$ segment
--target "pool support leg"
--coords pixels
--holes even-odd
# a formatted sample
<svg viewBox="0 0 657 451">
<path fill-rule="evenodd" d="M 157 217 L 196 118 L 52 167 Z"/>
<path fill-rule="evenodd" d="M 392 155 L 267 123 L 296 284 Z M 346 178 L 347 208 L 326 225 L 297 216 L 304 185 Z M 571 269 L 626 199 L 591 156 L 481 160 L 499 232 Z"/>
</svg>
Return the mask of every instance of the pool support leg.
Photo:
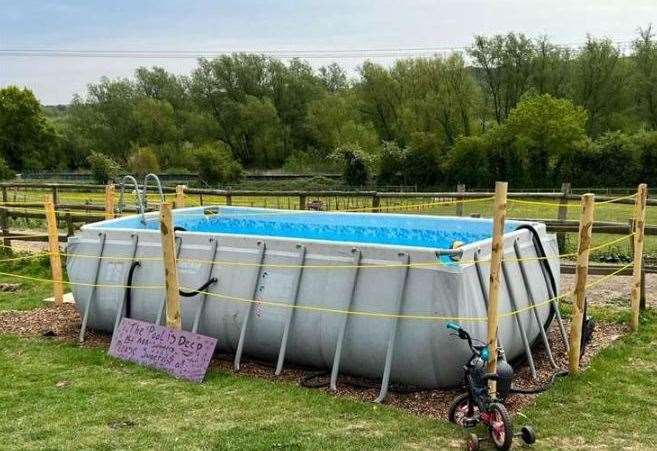
<svg viewBox="0 0 657 451">
<path fill-rule="evenodd" d="M 337 391 L 337 378 L 338 376 L 344 337 L 350 314 L 346 313 L 340 326 L 337 339 L 329 385 L 331 391 Z M 350 295 L 346 310 L 350 312 L 354 299 L 356 290 L 361 258 L 361 251 L 356 248 L 352 249 L 353 257 L 353 263 L 354 267 L 352 271 L 352 278 Z"/>
<path fill-rule="evenodd" d="M 523 284 L 527 293 L 528 300 L 531 305 L 534 317 L 538 325 L 541 336 L 546 352 L 546 353 L 553 368 L 557 368 L 557 364 L 554 360 L 549 341 L 544 326 L 539 317 L 533 293 L 520 251 L 520 247 L 516 239 L 514 242 L 514 249 L 518 265 L 521 273 Z"/>
<path fill-rule="evenodd" d="M 554 310 L 561 337 L 567 354 L 570 348 L 569 343 L 569 337 L 566 331 L 560 311 L 558 301 L 554 299 L 557 295 L 553 290 L 552 285 L 550 282 L 550 279 L 542 263 L 540 266 L 542 274 L 546 283 L 549 298 L 552 299 L 551 304 Z M 546 260 L 546 264 L 550 264 Z"/>
<path fill-rule="evenodd" d="M 251 290 L 252 295 L 251 300 L 246 307 L 236 351 L 234 359 L 234 371 L 240 371 L 240 365 L 248 324 L 256 298 L 259 280 L 261 275 L 266 249 L 266 245 L 263 241 L 257 243 L 259 250 L 257 260 L 257 264 Z"/>
<path fill-rule="evenodd" d="M 488 288 L 486 283 L 486 279 L 483 275 L 479 258 L 480 249 L 478 249 L 474 252 L 473 259 L 474 257 L 475 266 L 480 288 L 482 292 L 482 297 L 484 301 L 485 310 L 487 311 L 488 307 Z M 497 338 L 497 346 L 502 348 L 499 336 Z M 506 354 L 502 353 L 500 357 L 501 360 L 506 360 Z"/>
<path fill-rule="evenodd" d="M 537 376 L 531 349 L 524 327 L 520 318 L 519 313 L 515 313 L 514 316 L 521 336 L 531 373 L 534 380 L 537 379 Z M 506 288 L 512 308 L 514 312 L 518 310 L 517 303 L 510 283 L 509 282 L 510 279 L 507 266 L 505 261 L 502 261 L 501 265 L 504 277 L 504 284 Z"/>
<path fill-rule="evenodd" d="M 208 291 L 212 288 L 208 287 L 206 291 L 202 295 L 202 297 L 196 311 L 193 323 L 192 330 L 193 333 L 197 333 L 201 317 L 204 310 L 208 295 L 207 291 Z M 215 265 L 215 261 L 217 254 L 218 244 L 218 240 L 215 238 L 209 238 L 213 243 L 213 247 L 211 253 L 211 263 L 208 265 L 209 267 L 206 280 L 211 280 Z"/>
<path fill-rule="evenodd" d="M 303 266 L 305 261 L 306 251 L 306 247 L 298 243 L 297 247 L 299 250 L 298 263 L 299 269 L 297 273 L 293 287 L 291 299 L 291 304 L 284 327 L 279 352 L 275 373 L 276 377 L 282 372 L 289 335 L 289 331 L 293 320 L 303 273 Z"/>
<path fill-rule="evenodd" d="M 382 403 L 386 397 L 389 389 L 389 383 L 394 352 L 394 347 L 396 339 L 399 319 L 398 316 L 402 310 L 404 297 L 408 274 L 410 258 L 407 253 L 402 252 L 398 255 L 401 257 L 403 267 L 401 273 L 401 278 L 399 291 L 397 295 L 396 306 L 396 316 L 392 319 L 393 323 L 391 332 L 389 338 L 387 349 L 381 388 L 378 396 L 374 401 L 378 403 Z"/>
<path fill-rule="evenodd" d="M 139 234 L 132 234 L 133 246 L 130 263 L 128 266 L 128 270 L 126 273 L 126 279 L 124 291 L 124 295 L 122 299 L 119 304 L 116 315 L 113 331 L 117 329 L 124 315 L 126 300 L 128 294 L 128 290 L 133 288 L 127 286 L 130 271 L 130 267 L 135 260 L 138 248 L 139 238 Z"/>
<path fill-rule="evenodd" d="M 84 336 L 85 336 L 88 318 L 92 303 L 95 298 L 97 287 L 106 240 L 106 233 L 99 233 L 100 241 L 98 259 L 97 257 L 95 272 L 93 285 L 91 288 L 91 292 L 89 296 L 88 301 L 85 307 L 81 323 L 81 326 L 79 334 L 79 341 L 80 343 L 84 342 Z"/>
</svg>

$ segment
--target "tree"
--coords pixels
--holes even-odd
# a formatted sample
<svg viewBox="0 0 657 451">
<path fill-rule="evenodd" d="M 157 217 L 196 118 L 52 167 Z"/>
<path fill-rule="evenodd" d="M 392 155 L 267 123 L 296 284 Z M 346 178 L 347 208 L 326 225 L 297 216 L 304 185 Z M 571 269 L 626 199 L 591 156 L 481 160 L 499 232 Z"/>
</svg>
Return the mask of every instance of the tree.
<svg viewBox="0 0 657 451">
<path fill-rule="evenodd" d="M 356 144 L 344 145 L 337 148 L 331 156 L 334 160 L 340 162 L 343 166 L 343 175 L 345 183 L 350 186 L 359 187 L 366 186 L 369 182 L 372 168 L 375 164 L 375 159 Z"/>
<path fill-rule="evenodd" d="M 108 156 L 99 152 L 93 152 L 93 150 L 87 158 L 87 161 L 90 167 L 95 180 L 100 184 L 105 184 L 110 181 L 117 179 L 123 170 L 121 166 L 118 163 Z"/>
<path fill-rule="evenodd" d="M 639 31 L 639 38 L 633 42 L 633 48 L 634 52 L 631 58 L 633 63 L 634 85 L 635 100 L 640 117 L 650 128 L 657 129 L 657 42 L 651 26 L 646 29 Z"/>
<path fill-rule="evenodd" d="M 609 39 L 596 40 L 589 36 L 584 47 L 574 60 L 573 97 L 575 103 L 585 108 L 590 116 L 587 125 L 587 132 L 594 137 L 600 135 L 606 130 L 620 128 L 616 115 L 626 109 L 626 102 L 627 96 L 624 88 L 626 79 L 625 63 L 621 58 L 620 52 Z"/>
<path fill-rule="evenodd" d="M 568 158 L 581 147 L 581 143 L 586 137 L 585 129 L 587 118 L 587 113 L 583 108 L 575 106 L 571 101 L 564 99 L 556 99 L 548 94 L 526 97 L 510 113 L 506 121 L 499 129 L 499 138 L 504 142 L 510 143 L 525 152 L 527 157 L 526 170 L 528 178 L 534 186 L 545 186 L 545 182 L 557 181 L 552 178 L 561 161 Z"/>
<path fill-rule="evenodd" d="M 495 120 L 499 124 L 504 120 L 529 87 L 535 53 L 534 45 L 525 35 L 510 33 L 504 36 L 498 35 L 488 38 L 476 35 L 474 44 L 468 51 L 469 55 L 474 59 L 475 65 L 486 89 L 489 104 Z"/>
<path fill-rule="evenodd" d="M 153 144 L 158 145 L 170 142 L 177 142 L 180 138 L 180 132 L 176 123 L 176 115 L 173 107 L 167 100 L 158 100 L 154 98 L 144 98 L 136 102 L 132 111 L 132 119 L 134 120 L 136 131 L 135 141 L 143 145 Z"/>
<path fill-rule="evenodd" d="M 31 91 L 12 86 L 0 90 L 0 157 L 4 159 L 11 169 L 17 170 L 50 168 L 60 166 L 61 162 L 60 144 L 59 137 L 46 119 L 39 103 Z"/>
<path fill-rule="evenodd" d="M 243 170 L 240 164 L 236 161 L 228 148 L 223 143 L 208 143 L 199 147 L 188 150 L 190 169 L 197 172 L 202 181 L 208 184 L 231 183 L 241 180 Z"/>
<path fill-rule="evenodd" d="M 348 82 L 346 74 L 343 68 L 336 63 L 332 63 L 327 66 L 320 67 L 318 76 L 321 83 L 329 93 L 334 94 L 348 89 Z"/>
<path fill-rule="evenodd" d="M 160 170 L 160 166 L 156 152 L 150 147 L 144 146 L 142 147 L 137 147 L 129 158 L 128 163 L 128 167 L 132 173 L 142 177 L 150 173 L 156 173 Z"/>
</svg>

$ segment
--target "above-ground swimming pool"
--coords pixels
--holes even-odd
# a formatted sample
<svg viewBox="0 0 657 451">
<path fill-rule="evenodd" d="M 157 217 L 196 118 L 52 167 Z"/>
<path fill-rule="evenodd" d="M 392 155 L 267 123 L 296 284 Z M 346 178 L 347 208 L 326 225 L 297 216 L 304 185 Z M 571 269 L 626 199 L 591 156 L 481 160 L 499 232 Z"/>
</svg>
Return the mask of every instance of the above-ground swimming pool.
<svg viewBox="0 0 657 451">
<path fill-rule="evenodd" d="M 461 318 L 475 337 L 486 338 L 486 313 L 492 226 L 490 219 L 394 214 L 310 212 L 233 207 L 203 207 L 174 210 L 180 284 L 188 296 L 182 298 L 182 328 L 218 338 L 218 351 L 234 354 L 237 368 L 242 355 L 275 363 L 278 374 L 286 363 L 331 370 L 333 383 L 338 374 L 384 379 L 381 400 L 389 382 L 420 387 L 440 387 L 458 384 L 469 351 L 462 341 L 453 339 L 444 325 L 448 318 Z M 144 321 L 164 323 L 165 309 L 158 212 L 89 224 L 69 240 L 67 267 L 78 309 L 83 316 L 83 326 L 112 332 L 124 315 Z M 505 257 L 500 304 L 500 342 L 510 360 L 525 354 L 552 319 L 552 304 L 544 302 L 559 293 L 559 269 L 558 250 L 555 237 L 547 233 L 544 224 L 506 221 L 504 243 Z M 516 316 L 503 313 L 526 308 Z M 536 260 L 543 253 L 549 258 Z"/>
</svg>

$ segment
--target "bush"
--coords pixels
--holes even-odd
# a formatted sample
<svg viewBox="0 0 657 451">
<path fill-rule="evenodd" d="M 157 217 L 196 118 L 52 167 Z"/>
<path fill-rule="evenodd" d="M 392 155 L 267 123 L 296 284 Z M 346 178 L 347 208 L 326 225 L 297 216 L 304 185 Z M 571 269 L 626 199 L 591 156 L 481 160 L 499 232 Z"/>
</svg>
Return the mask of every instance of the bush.
<svg viewBox="0 0 657 451">
<path fill-rule="evenodd" d="M 492 183 L 489 165 L 490 143 L 485 140 L 483 136 L 458 137 L 448 156 L 446 167 L 452 185 L 462 183 L 469 187 L 490 187 Z"/>
<path fill-rule="evenodd" d="M 346 184 L 353 187 L 358 187 L 367 185 L 370 178 L 370 169 L 373 164 L 373 157 L 365 152 L 358 144 L 346 145 L 340 146 L 331 154 L 331 158 L 335 161 L 343 163 L 343 177 Z"/>
<path fill-rule="evenodd" d="M 0 180 L 5 180 L 10 179 L 15 177 L 15 172 L 9 168 L 9 167 L 6 161 L 2 158 L 0 158 Z"/>
<path fill-rule="evenodd" d="M 128 160 L 128 167 L 131 172 L 136 175 L 142 177 L 150 173 L 157 173 L 160 169 L 160 167 L 157 155 L 151 147 L 145 146 L 136 148 L 134 152 L 130 156 Z"/>
<path fill-rule="evenodd" d="M 384 142 L 382 148 L 378 166 L 377 181 L 377 185 L 381 186 L 400 185 L 406 185 L 406 173 L 405 166 L 406 154 L 405 150 L 400 148 L 395 142 Z"/>
<path fill-rule="evenodd" d="M 232 154 L 223 143 L 210 143 L 189 150 L 190 164 L 190 169 L 197 172 L 201 180 L 207 184 L 232 183 L 238 182 L 243 177 L 243 169 L 239 162 L 235 160 Z"/>
<path fill-rule="evenodd" d="M 105 184 L 109 181 L 112 181 L 119 177 L 123 169 L 120 165 L 108 156 L 101 153 L 92 151 L 90 155 L 87 157 L 87 161 L 90 167 L 93 176 L 96 181 L 101 184 Z"/>
</svg>

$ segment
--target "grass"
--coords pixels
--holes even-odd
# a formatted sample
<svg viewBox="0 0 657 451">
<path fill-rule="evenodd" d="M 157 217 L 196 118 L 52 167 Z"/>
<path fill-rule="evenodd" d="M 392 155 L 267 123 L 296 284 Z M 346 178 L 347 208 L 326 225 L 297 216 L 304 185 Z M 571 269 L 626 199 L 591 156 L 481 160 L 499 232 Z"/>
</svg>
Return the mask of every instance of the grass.
<svg viewBox="0 0 657 451">
<path fill-rule="evenodd" d="M 108 357 L 105 349 L 84 347 L 43 338 L 28 339 L 0 334 L 0 441 L 3 449 L 351 449 L 399 448 L 430 449 L 463 446 L 463 432 L 442 420 L 417 416 L 388 406 L 335 397 L 317 389 L 306 389 L 287 382 L 269 381 L 212 368 L 204 384 L 197 385 L 175 380 L 161 373 Z M 607 447 L 616 448 L 657 447 L 657 430 L 653 427 L 657 410 L 657 353 L 657 314 L 649 311 L 643 315 L 640 333 L 622 339 L 595 357 L 589 369 L 579 376 L 560 379 L 555 386 L 516 416 L 516 424 L 532 423 L 540 437 L 534 449 Z M 0 309 L 37 307 L 49 292 L 50 286 L 25 284 L 14 294 L 0 294 Z M 29 264 L 3 263 L 0 269 L 40 276 L 47 274 L 47 263 L 40 259 Z M 623 319 L 621 307 L 596 307 L 592 312 L 599 320 L 616 321 Z"/>
<path fill-rule="evenodd" d="M 40 282 L 22 279 L 17 278 L 0 274 L 0 283 L 16 283 L 20 284 L 20 289 L 15 292 L 0 292 L 0 310 L 28 310 L 43 306 L 42 300 L 52 295 L 51 290 L 52 285 L 47 282 Z M 41 256 L 24 260 L 9 261 L 9 262 L 1 260 L 17 257 L 25 256 L 28 254 L 15 254 L 12 256 L 4 255 L 0 256 L 0 272 L 14 274 L 18 274 L 24 276 L 51 279 L 49 261 L 48 256 Z"/>
</svg>

